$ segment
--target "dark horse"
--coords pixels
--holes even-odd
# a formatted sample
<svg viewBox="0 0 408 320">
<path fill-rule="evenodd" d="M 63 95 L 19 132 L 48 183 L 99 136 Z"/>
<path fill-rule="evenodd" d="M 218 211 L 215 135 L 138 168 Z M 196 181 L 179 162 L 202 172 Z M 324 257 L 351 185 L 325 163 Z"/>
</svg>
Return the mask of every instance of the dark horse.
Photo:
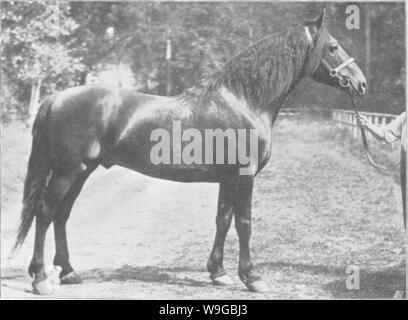
<svg viewBox="0 0 408 320">
<path fill-rule="evenodd" d="M 33 286 L 35 292 L 41 294 L 52 293 L 53 287 L 44 270 L 44 245 L 47 229 L 53 222 L 55 235 L 56 252 L 53 264 L 62 268 L 60 275 L 61 283 L 78 283 L 82 281 L 70 265 L 66 234 L 66 223 L 74 202 L 89 175 L 100 165 L 108 168 L 114 165 L 119 165 L 153 177 L 184 182 L 219 182 L 219 192 L 215 242 L 206 266 L 215 284 L 229 284 L 231 279 L 226 275 L 223 265 L 223 247 L 233 216 L 239 239 L 239 277 L 251 291 L 262 292 L 269 288 L 256 272 L 251 261 L 249 244 L 251 232 L 251 202 L 255 176 L 267 163 L 271 154 L 272 125 L 286 97 L 304 77 L 310 77 L 320 82 L 362 95 L 365 90 L 365 78 L 359 68 L 329 33 L 323 23 L 324 10 L 317 19 L 291 27 L 284 32 L 266 37 L 235 56 L 222 68 L 204 81 L 202 85 L 175 97 L 154 96 L 117 88 L 109 88 L 98 85 L 75 87 L 50 96 L 41 105 L 33 127 L 33 141 L 24 190 L 22 217 L 17 239 L 16 248 L 22 244 L 35 217 L 36 223 L 34 253 L 29 268 L 29 274 L 34 277 Z M 206 129 L 256 129 L 258 133 L 258 143 L 257 162 L 248 164 L 210 164 L 206 163 L 176 164 L 153 164 L 149 155 L 156 142 L 151 142 L 151 135 L 154 129 L 164 129 L 171 133 L 175 121 L 180 122 L 182 130 L 193 128 L 202 132 Z M 242 175 L 239 169 L 245 166 L 249 173 Z"/>
</svg>

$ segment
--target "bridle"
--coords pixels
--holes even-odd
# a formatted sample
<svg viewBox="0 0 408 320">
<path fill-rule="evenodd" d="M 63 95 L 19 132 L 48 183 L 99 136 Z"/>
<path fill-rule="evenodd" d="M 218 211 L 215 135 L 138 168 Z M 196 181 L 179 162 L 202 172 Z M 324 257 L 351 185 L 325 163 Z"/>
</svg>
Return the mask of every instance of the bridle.
<svg viewBox="0 0 408 320">
<path fill-rule="evenodd" d="M 340 85 L 343 87 L 350 87 L 350 81 L 345 77 L 340 74 L 340 71 L 355 61 L 356 60 L 352 57 L 351 57 L 333 69 L 329 64 L 323 57 L 322 62 L 322 63 L 329 73 L 330 77 L 338 80 Z"/>
<path fill-rule="evenodd" d="M 325 59 L 322 59 L 322 63 L 329 73 L 330 77 L 338 80 L 339 84 L 344 88 L 349 88 L 349 93 L 352 104 L 353 111 L 355 112 L 356 117 L 359 117 L 359 113 L 357 109 L 356 97 L 351 86 L 350 80 L 340 74 L 340 71 L 355 61 L 354 57 L 351 57 L 336 67 L 332 68 Z M 369 150 L 368 143 L 364 128 L 362 127 L 360 128 L 363 145 L 363 151 L 365 156 L 371 165 L 372 165 L 383 174 L 389 174 L 398 165 L 398 163 L 392 168 L 387 168 L 378 164 L 373 158 Z"/>
</svg>

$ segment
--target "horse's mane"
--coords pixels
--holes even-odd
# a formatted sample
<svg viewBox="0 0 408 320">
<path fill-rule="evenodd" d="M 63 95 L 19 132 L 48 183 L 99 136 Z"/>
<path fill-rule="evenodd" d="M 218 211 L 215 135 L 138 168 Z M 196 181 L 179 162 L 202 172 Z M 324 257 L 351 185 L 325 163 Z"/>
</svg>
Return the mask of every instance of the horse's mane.
<svg viewBox="0 0 408 320">
<path fill-rule="evenodd" d="M 285 31 L 265 37 L 233 57 L 219 70 L 203 79 L 200 85 L 189 90 L 183 94 L 184 99 L 193 98 L 197 102 L 200 98 L 204 99 L 223 86 L 239 97 L 243 97 L 252 104 L 266 107 L 283 96 L 303 78 L 313 73 L 319 65 L 322 57 L 323 48 L 327 35 L 327 31 L 325 27 L 320 28 L 312 51 L 309 50 L 309 44 L 305 34 L 304 24 L 292 26 Z"/>
</svg>

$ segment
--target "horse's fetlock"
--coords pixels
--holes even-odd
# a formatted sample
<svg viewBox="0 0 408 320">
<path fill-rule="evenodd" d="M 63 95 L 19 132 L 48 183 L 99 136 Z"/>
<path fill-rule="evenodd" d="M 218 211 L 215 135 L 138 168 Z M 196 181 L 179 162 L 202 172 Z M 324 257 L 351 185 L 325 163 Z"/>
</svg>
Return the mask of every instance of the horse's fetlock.
<svg viewBox="0 0 408 320">
<path fill-rule="evenodd" d="M 67 259 L 56 255 L 54 258 L 53 263 L 54 266 L 58 266 L 62 268 L 62 270 L 60 274 L 60 276 L 64 276 L 68 274 L 74 270 Z"/>
<path fill-rule="evenodd" d="M 211 274 L 216 272 L 216 265 L 212 259 L 212 257 L 210 257 L 207 262 L 207 268 L 208 272 L 212 273 Z"/>
<path fill-rule="evenodd" d="M 231 216 L 229 215 L 225 215 L 219 220 L 219 224 L 225 228 L 229 228 L 229 227 L 231 223 Z"/>
<path fill-rule="evenodd" d="M 241 273 L 250 273 L 252 272 L 254 268 L 252 262 L 248 261 L 249 262 L 240 262 L 238 272 Z"/>
<path fill-rule="evenodd" d="M 258 273 L 253 270 L 253 268 L 247 269 L 243 269 L 239 268 L 238 274 L 241 281 L 245 283 L 251 283 L 255 281 L 261 280 L 261 278 L 258 274 Z"/>
<path fill-rule="evenodd" d="M 28 273 L 30 277 L 37 277 L 42 274 L 44 274 L 45 276 L 44 265 L 42 262 L 35 261 L 31 261 L 31 262 L 28 269 Z"/>
<path fill-rule="evenodd" d="M 65 266 L 59 265 L 62 269 L 60 273 L 59 272 L 59 277 L 62 278 L 67 275 L 74 271 L 74 270 L 69 264 Z"/>
</svg>

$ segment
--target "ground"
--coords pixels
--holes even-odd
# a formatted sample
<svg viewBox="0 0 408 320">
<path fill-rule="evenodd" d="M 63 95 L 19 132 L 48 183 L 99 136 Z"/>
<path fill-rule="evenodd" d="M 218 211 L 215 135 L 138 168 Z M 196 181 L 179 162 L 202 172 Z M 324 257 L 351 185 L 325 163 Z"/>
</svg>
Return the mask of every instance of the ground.
<svg viewBox="0 0 408 320">
<path fill-rule="evenodd" d="M 405 291 L 405 244 L 398 186 L 393 177 L 382 175 L 366 163 L 356 146 L 353 152 L 331 122 L 300 119 L 279 119 L 274 131 L 272 160 L 256 179 L 253 203 L 253 228 L 251 245 L 254 264 L 271 288 L 270 294 L 249 293 L 237 277 L 238 247 L 236 232 L 232 226 L 228 236 L 225 249 L 225 264 L 227 271 L 235 280 L 235 285 L 228 287 L 212 286 L 205 265 L 211 249 L 215 231 L 215 220 L 218 186 L 214 184 L 184 184 L 150 178 L 122 168 L 98 169 L 87 182 L 73 209 L 68 225 L 68 233 L 71 261 L 84 280 L 82 285 L 57 286 L 53 298 L 134 298 L 173 299 L 279 299 L 387 298 L 400 297 L 400 291 Z M 14 257 L 9 256 L 19 215 L 22 184 L 29 145 L 28 139 L 19 140 L 28 131 L 22 125 L 3 128 L 2 167 L 1 264 L 1 296 L 7 298 L 16 297 L 39 298 L 31 293 L 31 279 L 26 272 L 32 254 L 33 229 L 20 252 Z M 360 290 L 350 290 L 345 286 L 347 266 L 357 266 L 360 272 Z M 46 249 L 47 265 L 51 264 L 54 251 L 53 232 L 49 230 Z"/>
</svg>

